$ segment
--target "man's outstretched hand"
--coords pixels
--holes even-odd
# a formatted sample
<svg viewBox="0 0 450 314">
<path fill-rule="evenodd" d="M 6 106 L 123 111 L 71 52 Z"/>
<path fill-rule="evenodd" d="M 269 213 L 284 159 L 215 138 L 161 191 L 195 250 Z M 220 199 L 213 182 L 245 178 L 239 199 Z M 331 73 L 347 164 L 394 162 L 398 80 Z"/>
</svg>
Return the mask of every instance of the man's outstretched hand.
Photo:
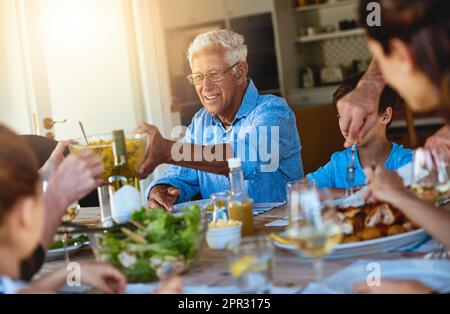
<svg viewBox="0 0 450 314">
<path fill-rule="evenodd" d="M 378 116 L 378 112 L 379 98 L 385 84 L 378 67 L 375 61 L 372 62 L 355 89 L 343 97 L 337 102 L 337 106 L 340 116 L 340 126 L 346 138 L 345 147 L 349 147 L 354 144 L 361 142 L 364 137 L 374 125 Z"/>
<path fill-rule="evenodd" d="M 147 207 L 152 208 L 161 207 L 168 211 L 173 211 L 173 205 L 176 201 L 181 191 L 169 185 L 156 185 L 151 189 L 149 193 L 149 197 Z"/>
<path fill-rule="evenodd" d="M 170 160 L 171 153 L 172 141 L 165 139 L 161 134 L 156 126 L 150 125 L 145 123 L 141 123 L 135 131 L 136 133 L 145 134 L 148 140 L 148 148 L 146 157 L 143 163 L 139 169 L 139 175 L 141 179 L 146 178 L 157 166 Z"/>
</svg>

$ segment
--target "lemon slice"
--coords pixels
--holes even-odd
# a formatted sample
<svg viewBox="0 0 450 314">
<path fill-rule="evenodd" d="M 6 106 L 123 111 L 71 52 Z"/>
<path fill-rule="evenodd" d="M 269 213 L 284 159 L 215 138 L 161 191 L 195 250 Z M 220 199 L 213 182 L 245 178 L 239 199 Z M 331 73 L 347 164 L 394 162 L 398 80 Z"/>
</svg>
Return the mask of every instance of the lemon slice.
<svg viewBox="0 0 450 314">
<path fill-rule="evenodd" d="M 214 205 L 211 203 L 206 206 L 206 209 L 208 212 L 212 212 L 214 208 Z"/>
<path fill-rule="evenodd" d="M 279 243 L 287 245 L 291 245 L 292 244 L 289 240 L 274 233 L 271 233 L 270 236 L 273 240 Z"/>
<path fill-rule="evenodd" d="M 232 276 L 235 277 L 239 277 L 245 272 L 250 269 L 250 268 L 257 258 L 254 256 L 247 255 L 237 260 L 232 263 L 230 268 Z"/>
</svg>

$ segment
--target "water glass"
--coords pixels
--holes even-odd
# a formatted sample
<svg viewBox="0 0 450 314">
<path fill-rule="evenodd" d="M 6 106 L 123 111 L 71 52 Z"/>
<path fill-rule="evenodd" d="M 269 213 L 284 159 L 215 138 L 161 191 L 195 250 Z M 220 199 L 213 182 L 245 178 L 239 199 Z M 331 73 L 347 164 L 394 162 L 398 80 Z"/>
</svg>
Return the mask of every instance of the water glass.
<svg viewBox="0 0 450 314">
<path fill-rule="evenodd" d="M 228 212 L 228 205 L 229 201 L 230 193 L 229 191 L 226 191 L 222 192 L 212 193 L 210 197 L 212 202 L 213 207 L 212 216 L 212 222 L 216 223 L 219 219 L 223 219 L 228 220 L 229 217 Z"/>
<path fill-rule="evenodd" d="M 274 256 L 274 248 L 269 237 L 265 236 L 252 236 L 242 238 L 240 245 L 229 247 L 229 261 L 231 274 L 234 278 L 240 293 L 249 294 L 265 294 L 270 293 L 272 285 Z"/>
</svg>

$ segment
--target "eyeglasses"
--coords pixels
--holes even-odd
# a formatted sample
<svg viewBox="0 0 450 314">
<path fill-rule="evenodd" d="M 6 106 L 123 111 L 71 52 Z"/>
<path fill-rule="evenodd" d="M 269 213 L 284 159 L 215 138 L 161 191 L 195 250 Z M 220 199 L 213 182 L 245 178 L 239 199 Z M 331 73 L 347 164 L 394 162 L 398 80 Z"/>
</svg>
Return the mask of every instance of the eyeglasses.
<svg viewBox="0 0 450 314">
<path fill-rule="evenodd" d="M 240 63 L 239 61 L 223 71 L 210 71 L 204 75 L 200 73 L 191 74 L 187 76 L 187 78 L 190 84 L 195 85 L 199 85 L 203 83 L 205 77 L 211 82 L 218 82 L 223 80 L 224 79 L 224 75 Z"/>
</svg>

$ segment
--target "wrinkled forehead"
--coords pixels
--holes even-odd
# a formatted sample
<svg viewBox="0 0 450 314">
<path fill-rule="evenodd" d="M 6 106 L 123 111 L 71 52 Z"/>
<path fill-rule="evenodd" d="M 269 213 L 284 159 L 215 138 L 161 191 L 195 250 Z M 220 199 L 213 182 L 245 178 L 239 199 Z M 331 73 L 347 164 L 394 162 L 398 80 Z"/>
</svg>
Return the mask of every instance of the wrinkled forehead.
<svg viewBox="0 0 450 314">
<path fill-rule="evenodd" d="M 226 61 L 226 51 L 223 47 L 219 46 L 212 46 L 214 47 L 205 48 L 197 51 L 192 54 L 192 62 L 191 67 L 192 73 L 206 73 L 213 70 L 222 70 L 229 66 Z"/>
</svg>

